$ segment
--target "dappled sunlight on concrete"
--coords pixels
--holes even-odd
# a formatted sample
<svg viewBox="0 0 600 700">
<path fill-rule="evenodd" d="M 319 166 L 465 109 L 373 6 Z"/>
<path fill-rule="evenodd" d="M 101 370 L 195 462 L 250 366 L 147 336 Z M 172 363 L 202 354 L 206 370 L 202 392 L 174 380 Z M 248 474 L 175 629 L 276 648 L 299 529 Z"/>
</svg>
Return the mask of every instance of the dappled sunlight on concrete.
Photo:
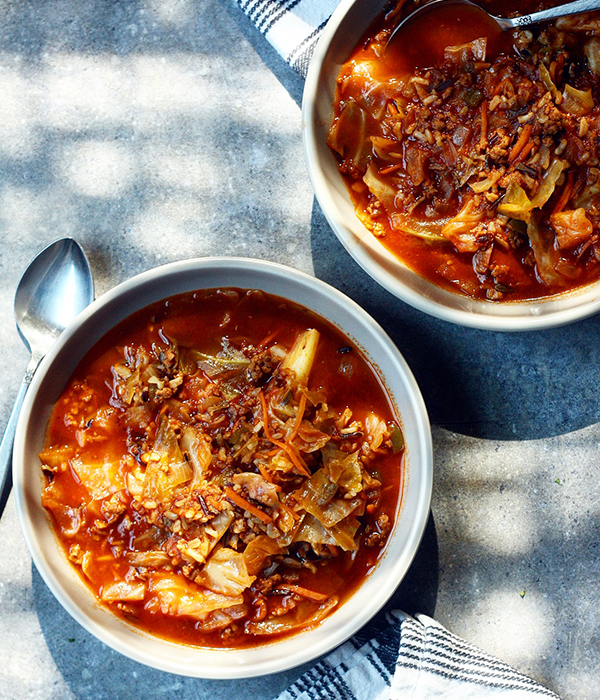
<svg viewBox="0 0 600 700">
<path fill-rule="evenodd" d="M 0 155 L 13 159 L 30 157 L 34 153 L 38 142 L 35 126 L 36 117 L 34 100 L 29 90 L 28 81 L 19 69 L 10 65 L 18 62 L 10 57 L 0 56 L 0 93 L 2 97 L 0 101 Z"/>
<path fill-rule="evenodd" d="M 32 235 L 38 230 L 44 215 L 44 205 L 30 188 L 5 184 L 4 186 L 0 186 L 0 225 L 8 240 L 15 240 L 20 236 Z"/>
<path fill-rule="evenodd" d="M 521 492 L 508 493 L 496 491 L 489 493 L 469 493 L 461 496 L 469 498 L 468 506 L 455 512 L 454 522 L 460 520 L 460 532 L 470 534 L 479 544 L 495 555 L 525 553 L 538 545 L 541 537 L 540 525 L 535 513 L 532 512 L 529 494 Z M 495 514 L 491 518 L 490 513 Z"/>
<path fill-rule="evenodd" d="M 89 133 L 103 127 L 117 127 L 131 118 L 132 91 L 135 84 L 130 68 L 130 59 L 116 56 L 106 55 L 89 56 L 69 53 L 47 55 L 36 77 L 39 106 L 44 109 L 38 116 L 41 126 L 45 126 L 64 132 L 76 131 L 72 136 L 77 136 L 77 130 L 83 130 Z"/>
<path fill-rule="evenodd" d="M 597 698 L 581 679 L 598 672 L 598 661 L 590 649 L 590 641 L 600 639 L 600 606 L 598 600 L 600 533 L 596 481 L 600 428 L 600 424 L 545 440 L 491 441 L 464 436 L 438 428 L 433 431 L 436 450 L 434 492 L 432 508 L 438 536 L 440 581 L 436 616 L 454 632 L 571 698 Z M 564 673 L 576 667 L 582 675 Z"/>
<path fill-rule="evenodd" d="M 149 143 L 143 150 L 140 161 L 143 176 L 148 183 L 158 187 L 168 187 L 197 194 L 205 194 L 210 195 L 211 192 L 224 191 L 225 184 L 218 179 L 223 176 L 221 171 L 210 167 L 210 163 L 213 149 L 207 148 L 204 153 L 192 152 L 183 145 L 175 148 L 159 143 Z"/>
<path fill-rule="evenodd" d="M 66 181 L 75 193 L 91 197 L 101 197 L 110 198 L 124 195 L 134 182 L 136 167 L 133 155 L 130 148 L 121 142 L 109 141 L 79 141 L 65 146 L 62 153 L 57 159 L 57 175 Z"/>
<path fill-rule="evenodd" d="M 179 27 L 183 26 L 193 19 L 195 3 L 191 0 L 145 0 L 144 5 L 151 14 L 165 26 L 175 26 Z"/>
<path fill-rule="evenodd" d="M 504 582 L 499 582 L 498 587 L 486 590 L 485 594 L 475 602 L 472 609 L 466 611 L 463 625 L 471 642 L 483 648 L 489 653 L 500 657 L 511 665 L 523 668 L 524 664 L 529 668 L 551 651 L 555 640 L 555 634 L 553 620 L 553 603 L 538 592 L 523 590 L 515 596 L 515 590 Z M 506 644 L 506 639 L 511 639 L 510 644 Z"/>
<path fill-rule="evenodd" d="M 138 248 L 148 254 L 154 255 L 158 261 L 166 260 L 165 242 L 168 241 L 170 247 L 175 245 L 181 253 L 181 258 L 191 255 L 193 250 L 199 254 L 213 250 L 223 232 L 215 231 L 211 237 L 210 229 L 203 231 L 202 236 L 197 236 L 196 221 L 203 219 L 203 205 L 195 197 L 174 195 L 162 201 L 155 201 L 136 216 L 132 225 L 131 232 L 132 240 L 137 241 Z"/>
</svg>

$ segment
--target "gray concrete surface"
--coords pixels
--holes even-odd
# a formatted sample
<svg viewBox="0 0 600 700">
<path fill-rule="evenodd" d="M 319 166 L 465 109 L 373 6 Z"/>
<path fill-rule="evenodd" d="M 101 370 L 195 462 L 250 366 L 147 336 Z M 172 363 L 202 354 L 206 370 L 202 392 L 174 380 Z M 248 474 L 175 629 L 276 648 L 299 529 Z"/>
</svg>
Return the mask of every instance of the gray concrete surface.
<svg viewBox="0 0 600 700">
<path fill-rule="evenodd" d="M 300 132 L 301 82 L 263 42 L 230 0 L 49 0 L 45 2 L 3 0 L 0 7 L 0 427 L 4 427 L 28 357 L 13 324 L 12 302 L 15 286 L 26 264 L 42 247 L 61 236 L 76 236 L 89 254 L 99 295 L 134 274 L 167 261 L 213 254 L 249 255 L 289 264 L 331 282 L 360 303 L 384 325 L 408 360 L 421 386 L 434 425 L 435 487 L 432 518 L 416 562 L 392 601 L 409 612 L 426 611 L 460 635 L 550 686 L 567 700 L 596 700 L 600 695 L 599 551 L 600 321 L 597 317 L 563 329 L 529 334 L 495 334 L 454 327 L 414 311 L 381 290 L 346 255 L 315 204 L 303 161 Z M 302 670 L 246 682 L 217 682 L 183 678 L 147 669 L 115 653 L 84 632 L 59 606 L 35 570 L 22 540 L 12 498 L 0 523 L 0 698 L 46 700 L 157 697 L 269 700 Z"/>
</svg>

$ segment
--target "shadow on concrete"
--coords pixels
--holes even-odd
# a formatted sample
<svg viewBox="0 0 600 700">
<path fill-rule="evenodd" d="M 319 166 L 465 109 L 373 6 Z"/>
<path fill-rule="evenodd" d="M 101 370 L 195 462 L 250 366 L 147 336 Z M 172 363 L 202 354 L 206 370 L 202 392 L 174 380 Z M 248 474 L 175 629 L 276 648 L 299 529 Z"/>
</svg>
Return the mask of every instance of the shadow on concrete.
<svg viewBox="0 0 600 700">
<path fill-rule="evenodd" d="M 294 70 L 290 67 L 257 29 L 252 22 L 240 9 L 234 1 L 224 5 L 233 20 L 244 37 L 255 50 L 266 66 L 280 82 L 297 105 L 301 107 L 304 84 L 304 79 Z"/>
</svg>

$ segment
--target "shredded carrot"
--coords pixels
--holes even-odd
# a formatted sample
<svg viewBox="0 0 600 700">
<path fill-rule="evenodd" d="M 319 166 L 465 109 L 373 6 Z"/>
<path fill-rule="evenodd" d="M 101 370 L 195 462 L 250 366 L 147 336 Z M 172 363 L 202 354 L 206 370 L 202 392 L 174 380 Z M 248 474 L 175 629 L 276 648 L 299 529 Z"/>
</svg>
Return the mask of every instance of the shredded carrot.
<svg viewBox="0 0 600 700">
<path fill-rule="evenodd" d="M 564 65 L 564 54 L 560 53 L 557 58 L 556 62 L 555 77 L 553 80 L 557 88 L 559 88 L 562 81 L 562 77 Z"/>
<path fill-rule="evenodd" d="M 288 513 L 293 519 L 297 521 L 300 517 L 293 509 L 289 508 L 286 504 L 281 501 L 279 503 L 279 509 L 284 511 Z"/>
<path fill-rule="evenodd" d="M 281 448 L 286 451 L 292 462 L 298 471 L 305 476 L 311 477 L 311 473 L 307 469 L 300 461 L 294 450 L 293 446 L 288 444 L 283 444 Z"/>
<path fill-rule="evenodd" d="M 271 524 L 274 520 L 268 514 L 258 508 L 227 486 L 225 489 L 225 493 L 228 499 L 236 505 L 257 517 L 266 524 Z"/>
<path fill-rule="evenodd" d="M 321 593 L 307 589 L 301 586 L 294 584 L 290 584 L 286 582 L 281 584 L 281 588 L 297 594 L 303 597 L 314 601 L 321 602 L 329 597 L 327 594 Z"/>
<path fill-rule="evenodd" d="M 264 479 L 273 485 L 278 492 L 282 491 L 281 486 L 274 483 L 272 479 L 272 476 L 265 467 L 265 466 L 259 463 L 258 468 Z"/>
<path fill-rule="evenodd" d="M 569 200 L 572 192 L 573 186 L 573 172 L 569 172 L 567 176 L 566 182 L 564 186 L 560 197 L 553 209 L 551 214 L 555 214 L 563 211 Z"/>
<path fill-rule="evenodd" d="M 487 131 L 488 121 L 487 106 L 487 102 L 484 100 L 481 105 L 481 123 L 480 146 L 483 150 L 487 145 Z"/>
<path fill-rule="evenodd" d="M 397 164 L 393 165 L 387 166 L 378 171 L 380 175 L 385 175 L 394 172 L 402 167 L 401 164 Z"/>
<path fill-rule="evenodd" d="M 293 442 L 299 431 L 306 406 L 306 395 L 302 392 L 298 407 L 296 419 L 293 430 L 291 434 L 288 439 L 289 443 Z"/>
<path fill-rule="evenodd" d="M 262 349 L 263 348 L 269 343 L 270 343 L 277 334 L 278 331 L 274 331 L 268 335 L 259 343 L 257 347 Z"/>
<path fill-rule="evenodd" d="M 277 445 L 281 447 L 281 444 L 273 439 L 273 437 L 270 431 L 269 423 L 268 412 L 265 395 L 262 390 L 259 390 L 259 396 L 260 398 L 263 417 L 263 424 L 265 435 L 270 442 Z"/>
<path fill-rule="evenodd" d="M 524 147 L 521 152 L 517 157 L 514 162 L 516 163 L 524 161 L 534 147 L 536 143 L 531 139 Z"/>
<path fill-rule="evenodd" d="M 262 390 L 259 390 L 259 394 L 260 398 L 263 416 L 263 424 L 265 435 L 270 442 L 284 450 L 288 455 L 298 471 L 305 476 L 311 477 L 310 472 L 303 466 L 291 445 L 277 440 L 273 437 L 270 431 L 266 399 Z"/>
<path fill-rule="evenodd" d="M 518 139 L 512 148 L 509 155 L 509 161 L 513 162 L 521 152 L 529 138 L 531 134 L 533 126 L 531 124 L 527 124 L 523 129 Z"/>
</svg>

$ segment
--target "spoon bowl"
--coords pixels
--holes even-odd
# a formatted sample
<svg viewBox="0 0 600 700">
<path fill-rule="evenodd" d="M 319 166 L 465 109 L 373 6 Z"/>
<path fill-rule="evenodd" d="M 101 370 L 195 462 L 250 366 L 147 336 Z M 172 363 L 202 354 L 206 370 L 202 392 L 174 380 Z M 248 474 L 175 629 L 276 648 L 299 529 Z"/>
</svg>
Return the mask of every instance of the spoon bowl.
<svg viewBox="0 0 600 700">
<path fill-rule="evenodd" d="M 15 295 L 14 306 L 18 332 L 31 353 L 31 357 L 0 445 L 0 516 L 3 511 L 11 486 L 9 476 L 13 444 L 17 420 L 24 397 L 37 367 L 62 332 L 94 298 L 93 280 L 89 264 L 84 252 L 78 243 L 70 238 L 63 238 L 51 244 L 35 257 L 22 276 Z"/>
<path fill-rule="evenodd" d="M 32 354 L 39 353 L 43 357 L 65 328 L 93 299 L 93 281 L 88 261 L 80 245 L 74 239 L 66 238 L 57 241 L 46 248 L 33 260 L 24 273 L 17 288 L 14 304 L 17 326 L 19 333 Z"/>
<path fill-rule="evenodd" d="M 600 0 L 579 0 L 545 10 L 512 18 L 494 16 L 470 0 L 433 0 L 418 8 L 404 19 L 393 31 L 386 45 L 385 52 L 386 60 L 392 60 L 398 64 L 400 70 L 412 70 L 416 68 L 427 68 L 440 62 L 445 47 L 467 43 L 481 37 L 488 38 L 488 47 L 493 55 L 499 50 L 499 43 L 502 33 L 506 30 L 521 28 L 559 18 L 593 11 L 600 9 Z"/>
</svg>

